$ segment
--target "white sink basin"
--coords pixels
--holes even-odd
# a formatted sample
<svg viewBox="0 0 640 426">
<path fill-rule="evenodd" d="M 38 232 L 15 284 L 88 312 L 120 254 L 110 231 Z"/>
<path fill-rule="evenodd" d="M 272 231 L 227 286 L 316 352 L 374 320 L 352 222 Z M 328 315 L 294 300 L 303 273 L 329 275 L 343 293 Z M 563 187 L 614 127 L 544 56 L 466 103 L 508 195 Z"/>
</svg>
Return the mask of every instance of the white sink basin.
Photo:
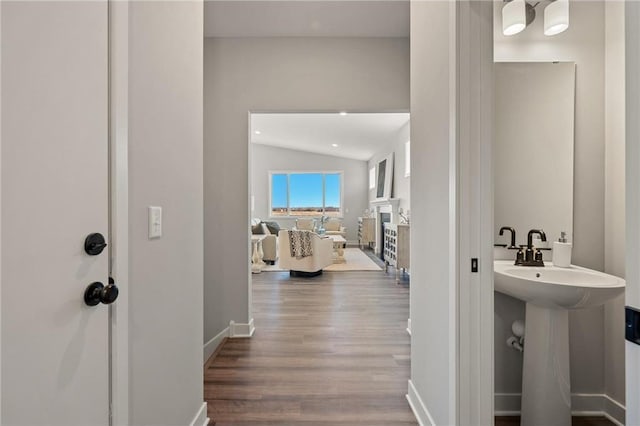
<svg viewBox="0 0 640 426">
<path fill-rule="evenodd" d="M 545 262 L 545 267 L 529 267 L 517 266 L 511 261 L 494 261 L 494 276 L 495 290 L 526 302 L 524 355 L 523 360 L 523 382 L 521 404 L 521 426 L 553 425 L 558 426 L 571 426 L 571 405 L 569 335 L 569 320 L 568 309 L 577 309 L 601 305 L 624 292 L 625 280 L 611 275 L 575 266 L 564 268 L 555 267 L 551 262 Z"/>
<path fill-rule="evenodd" d="M 608 274 L 575 266 L 564 268 L 555 267 L 551 262 L 545 262 L 545 267 L 531 267 L 515 266 L 513 261 L 494 261 L 494 276 L 495 290 L 535 305 L 548 308 L 557 308 L 574 309 L 591 307 L 600 305 L 624 292 L 625 280 Z"/>
</svg>

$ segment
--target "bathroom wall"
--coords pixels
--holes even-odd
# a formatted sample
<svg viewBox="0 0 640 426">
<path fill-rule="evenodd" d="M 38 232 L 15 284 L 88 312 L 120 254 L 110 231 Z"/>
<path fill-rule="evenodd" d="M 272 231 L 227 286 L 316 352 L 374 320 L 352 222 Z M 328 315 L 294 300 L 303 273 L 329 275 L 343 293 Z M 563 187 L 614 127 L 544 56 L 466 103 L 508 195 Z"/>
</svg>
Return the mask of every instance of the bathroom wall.
<svg viewBox="0 0 640 426">
<path fill-rule="evenodd" d="M 377 166 L 378 162 L 387 157 L 390 153 L 394 152 L 394 170 L 392 190 L 392 197 L 400 199 L 399 207 L 403 208 L 406 211 L 410 209 L 410 176 L 405 176 L 406 164 L 406 159 L 405 154 L 406 144 L 410 139 L 410 123 L 408 122 L 395 133 L 389 144 L 372 156 L 368 163 L 368 170 Z M 368 190 L 369 196 L 369 201 L 376 199 L 375 188 Z"/>
<path fill-rule="evenodd" d="M 520 34 L 509 37 L 503 36 L 500 29 L 500 3 L 494 6 L 495 33 L 495 60 L 509 62 L 534 61 L 571 61 L 576 63 L 576 106 L 574 196 L 573 263 L 598 270 L 606 270 L 621 275 L 621 254 L 624 247 L 623 231 L 616 224 L 622 224 L 619 197 L 616 202 L 605 196 L 607 187 L 613 190 L 618 186 L 620 197 L 624 192 L 624 185 L 620 186 L 620 152 L 617 145 L 608 141 L 616 139 L 614 129 L 620 125 L 611 119 L 617 114 L 611 105 L 609 110 L 609 131 L 605 133 L 605 93 L 610 96 L 621 92 L 605 90 L 605 4 L 594 2 L 571 2 L 571 25 L 568 31 L 552 38 L 543 36 L 541 10 L 533 24 Z M 605 308 L 600 308 L 570 312 L 572 393 L 606 393 L 620 402 L 624 403 L 620 377 L 624 376 L 624 364 L 612 361 L 620 357 L 617 347 L 612 353 L 605 349 L 606 337 L 618 338 L 606 331 L 617 327 L 614 315 L 605 315 Z M 511 319 L 523 313 L 521 304 L 513 299 L 496 296 L 496 317 L 501 316 L 500 321 L 496 318 L 496 361 L 503 358 L 513 361 L 516 354 L 506 352 L 510 351 L 501 340 L 504 330 L 497 330 L 502 321 L 507 328 Z M 496 369 L 496 393 L 519 392 L 521 383 L 512 376 L 521 377 L 513 362 Z M 624 72 L 617 65 L 608 70 L 611 81 L 620 80 L 616 73 Z M 608 40 L 611 45 L 616 42 L 612 31 Z M 615 233 L 610 238 L 605 236 L 605 230 Z M 611 96 L 606 98 L 613 104 L 619 105 Z M 609 361 L 605 369 L 605 358 Z M 605 245 L 605 237 L 610 243 Z"/>
</svg>

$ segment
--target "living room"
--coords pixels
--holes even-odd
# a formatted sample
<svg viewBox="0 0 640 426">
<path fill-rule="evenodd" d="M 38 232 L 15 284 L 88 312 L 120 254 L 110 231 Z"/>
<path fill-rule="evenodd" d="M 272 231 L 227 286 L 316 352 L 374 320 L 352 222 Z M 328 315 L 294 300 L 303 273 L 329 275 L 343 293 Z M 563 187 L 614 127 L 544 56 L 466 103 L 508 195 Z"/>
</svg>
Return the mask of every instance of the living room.
<svg viewBox="0 0 640 426">
<path fill-rule="evenodd" d="M 342 113 L 251 113 L 250 176 L 251 189 L 252 267 L 253 273 L 291 271 L 311 277 L 325 271 L 379 271 L 389 266 L 399 272 L 398 278 L 408 280 L 408 227 L 410 211 L 409 187 L 410 179 L 409 113 Z M 309 241 L 318 246 L 312 260 L 291 258 L 289 238 L 292 234 L 277 236 L 280 230 L 313 232 L 315 238 L 331 239 L 330 248 L 320 248 L 321 242 Z M 398 259 L 396 253 L 389 253 L 389 244 L 396 241 L 404 259 Z M 396 237 L 398 224 L 406 232 Z M 387 240 L 383 242 L 385 227 L 389 228 Z"/>
</svg>

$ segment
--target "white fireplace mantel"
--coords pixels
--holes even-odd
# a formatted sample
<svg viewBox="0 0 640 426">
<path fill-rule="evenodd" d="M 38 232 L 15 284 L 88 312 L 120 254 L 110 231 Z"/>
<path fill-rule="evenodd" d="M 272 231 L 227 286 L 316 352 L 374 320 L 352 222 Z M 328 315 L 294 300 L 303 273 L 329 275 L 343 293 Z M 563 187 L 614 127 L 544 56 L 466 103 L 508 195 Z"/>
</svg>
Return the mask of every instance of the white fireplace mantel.
<svg viewBox="0 0 640 426">
<path fill-rule="evenodd" d="M 389 198 L 387 199 L 377 199 L 370 201 L 370 210 L 376 215 L 380 213 L 391 213 L 391 219 L 392 223 L 399 223 L 399 216 L 398 212 L 399 208 L 400 200 L 399 198 Z"/>
<path fill-rule="evenodd" d="M 376 224 L 375 228 L 376 236 L 375 252 L 379 255 L 382 249 L 382 237 L 380 219 L 380 213 L 389 213 L 391 218 L 391 223 L 400 223 L 399 208 L 400 198 L 388 198 L 386 199 L 377 199 L 370 201 L 369 205 L 370 205 L 371 216 L 376 219 Z"/>
</svg>

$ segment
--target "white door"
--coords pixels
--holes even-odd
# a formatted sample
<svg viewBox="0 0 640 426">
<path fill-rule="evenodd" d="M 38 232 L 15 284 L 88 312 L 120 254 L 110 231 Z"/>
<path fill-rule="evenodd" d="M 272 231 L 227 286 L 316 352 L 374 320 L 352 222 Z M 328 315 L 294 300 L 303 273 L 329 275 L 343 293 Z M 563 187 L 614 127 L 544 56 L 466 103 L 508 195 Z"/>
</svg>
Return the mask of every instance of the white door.
<svg viewBox="0 0 640 426">
<path fill-rule="evenodd" d="M 633 309 L 640 310 L 640 155 L 640 3 L 628 0 L 625 4 L 625 28 L 626 38 L 625 42 L 626 94 L 626 171 L 626 281 L 625 304 Z M 626 424 L 633 426 L 640 425 L 640 346 L 626 340 Z"/>
<path fill-rule="evenodd" d="M 109 421 L 109 328 L 108 307 L 102 304 L 89 308 L 82 299 L 85 288 L 92 282 L 108 283 L 108 252 L 90 257 L 84 250 L 85 236 L 97 232 L 108 235 L 108 6 L 106 1 L 16 1 L 2 1 L 1 6 L 1 168 L 2 242 L 1 273 L 2 425 L 107 425 Z"/>
</svg>

